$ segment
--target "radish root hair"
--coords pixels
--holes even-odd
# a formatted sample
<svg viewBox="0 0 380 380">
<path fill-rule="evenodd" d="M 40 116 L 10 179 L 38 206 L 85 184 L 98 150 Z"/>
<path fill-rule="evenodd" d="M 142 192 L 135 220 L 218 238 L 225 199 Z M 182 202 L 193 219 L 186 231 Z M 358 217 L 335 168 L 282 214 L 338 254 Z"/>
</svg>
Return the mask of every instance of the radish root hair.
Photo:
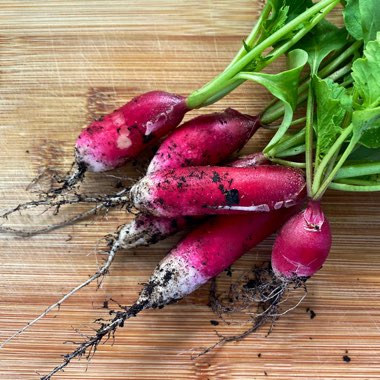
<svg viewBox="0 0 380 380">
<path fill-rule="evenodd" d="M 31 321 L 27 323 L 24 327 L 19 330 L 0 344 L 0 349 L 12 340 L 24 332 L 54 309 L 59 307 L 69 298 L 77 292 L 82 289 L 96 280 L 98 280 L 97 288 L 99 288 L 105 276 L 109 273 L 109 269 L 120 247 L 120 242 L 117 235 L 115 238 L 111 235 L 107 235 L 105 238 L 108 243 L 109 248 L 108 252 L 108 256 L 104 263 L 98 270 L 98 271 L 84 282 L 77 286 L 67 293 L 56 302 L 48 307 L 44 312 Z"/>
<path fill-rule="evenodd" d="M 217 284 L 214 278 L 210 290 L 210 306 L 214 313 L 226 323 L 231 324 L 226 320 L 226 316 L 230 316 L 238 313 L 246 313 L 249 317 L 249 321 L 250 327 L 238 335 L 224 336 L 216 331 L 219 340 L 214 344 L 204 349 L 198 354 L 191 357 L 194 359 L 204 355 L 226 343 L 239 341 L 256 331 L 265 324 L 270 323 L 269 333 L 271 332 L 274 322 L 283 315 L 296 308 L 303 301 L 307 294 L 306 282 L 306 278 L 296 278 L 285 281 L 276 277 L 271 267 L 267 262 L 262 265 L 254 267 L 249 273 L 244 275 L 230 285 L 228 291 L 218 295 L 217 292 Z M 291 293 L 297 289 L 303 290 L 301 297 L 296 296 L 296 302 L 289 305 L 287 302 Z"/>
</svg>

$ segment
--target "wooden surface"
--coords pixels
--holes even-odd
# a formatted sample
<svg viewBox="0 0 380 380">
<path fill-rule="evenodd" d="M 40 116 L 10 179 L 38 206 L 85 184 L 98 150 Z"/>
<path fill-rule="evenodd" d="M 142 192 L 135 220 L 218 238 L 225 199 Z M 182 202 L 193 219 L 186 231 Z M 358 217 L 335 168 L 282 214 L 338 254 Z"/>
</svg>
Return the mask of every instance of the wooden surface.
<svg viewBox="0 0 380 380">
<path fill-rule="evenodd" d="M 93 118 L 111 110 L 137 94 L 154 89 L 168 90 L 186 95 L 223 69 L 249 31 L 262 6 L 262 0 L 215 1 L 154 0 L 78 0 L 62 1 L 2 0 L 0 4 L 0 210 L 34 197 L 24 189 L 43 168 L 52 168 L 62 173 L 69 169 L 72 158 L 72 146 L 81 128 Z M 380 198 L 378 194 L 354 195 L 329 192 L 325 200 L 325 209 L 333 225 L 334 245 L 328 262 L 320 273 L 309 282 L 309 293 L 302 305 L 282 318 L 267 338 L 265 329 L 237 344 L 227 345 L 197 360 L 190 360 L 191 350 L 213 343 L 216 339 L 210 320 L 216 318 L 207 306 L 208 285 L 180 303 L 159 310 L 147 311 L 118 331 L 114 345 L 102 345 L 86 370 L 86 361 L 74 362 L 58 379 L 358 379 L 380 379 Z M 102 258 L 94 253 L 97 241 L 129 218 L 124 211 L 114 210 L 106 217 L 97 217 L 51 233 L 27 239 L 0 234 L 0 340 L 5 339 L 68 290 L 94 272 Z M 92 286 L 78 294 L 23 335 L 0 350 L 0 379 L 36 379 L 61 361 L 61 355 L 74 347 L 65 341 L 82 339 L 72 328 L 87 332 L 95 318 L 108 316 L 102 302 L 111 297 L 123 305 L 132 302 L 158 261 L 176 241 L 177 236 L 152 247 L 120 252 L 100 291 Z M 254 115 L 271 98 L 259 87 L 246 84 L 211 109 L 220 110 L 229 105 Z M 15 227 L 44 225 L 84 210 L 85 206 L 62 209 L 58 216 L 45 213 L 16 215 L 7 222 Z M 235 274 L 242 273 L 258 261 L 268 258 L 273 239 L 269 239 L 234 265 Z M 83 191 L 115 191 L 116 180 L 105 175 L 91 175 L 82 187 Z M 269 135 L 260 131 L 247 150 L 262 146 Z M 241 325 L 218 326 L 225 334 L 243 330 Z M 114 171 L 115 175 L 133 175 L 134 169 L 129 167 Z M 313 320 L 305 309 L 309 307 L 317 314 Z M 343 361 L 344 354 L 351 358 L 349 364 Z"/>
</svg>

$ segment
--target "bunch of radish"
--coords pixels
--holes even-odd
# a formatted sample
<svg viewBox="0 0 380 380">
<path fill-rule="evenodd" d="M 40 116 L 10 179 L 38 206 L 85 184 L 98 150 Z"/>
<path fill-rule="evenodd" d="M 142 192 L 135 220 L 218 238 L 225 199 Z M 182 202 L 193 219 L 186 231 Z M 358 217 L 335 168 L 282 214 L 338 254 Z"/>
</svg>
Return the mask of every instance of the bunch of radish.
<svg viewBox="0 0 380 380">
<path fill-rule="evenodd" d="M 224 271 L 246 252 L 280 228 L 272 250 L 271 265 L 271 289 L 281 289 L 269 304 L 267 315 L 278 306 L 285 289 L 291 284 L 302 284 L 322 267 L 330 251 L 332 239 L 329 223 L 321 208 L 321 199 L 327 188 L 354 191 L 376 191 L 380 189 L 371 176 L 379 174 L 379 163 L 356 164 L 353 154 L 357 149 L 378 149 L 368 142 L 369 123 L 376 125 L 379 116 L 380 92 L 374 94 L 365 81 L 365 72 L 380 64 L 372 57 L 380 55 L 380 37 L 363 31 L 361 38 L 351 37 L 353 19 L 347 16 L 346 28 L 338 28 L 323 19 L 338 4 L 339 0 L 323 0 L 315 4 L 306 0 L 298 3 L 283 1 L 268 1 L 257 23 L 241 49 L 226 69 L 213 80 L 187 97 L 156 91 L 143 94 L 100 120 L 95 121 L 81 132 L 75 145 L 75 169 L 58 188 L 49 190 L 42 199 L 20 205 L 3 215 L 7 216 L 14 211 L 42 205 L 53 206 L 79 202 L 98 203 L 105 209 L 119 204 L 138 211 L 134 220 L 120 228 L 109 241 L 108 256 L 104 265 L 90 278 L 73 289 L 25 327 L 14 334 L 3 345 L 24 331 L 73 294 L 108 272 L 118 250 L 153 244 L 181 230 L 191 229 L 157 266 L 151 277 L 143 287 L 137 300 L 126 311 L 120 311 L 74 351 L 66 356 L 64 362 L 42 379 L 48 379 L 63 368 L 74 358 L 93 350 L 128 319 L 149 308 L 160 308 L 181 299 Z M 144 176 L 131 187 L 110 195 L 91 196 L 78 193 L 76 187 L 87 171 L 102 172 L 121 166 L 160 139 L 161 143 L 150 163 Z M 250 116 L 229 108 L 223 111 L 199 116 L 179 125 L 187 112 L 215 103 L 246 80 L 258 82 L 267 88 L 279 101 L 272 101 L 260 115 Z M 282 117 L 282 122 L 264 150 L 241 157 L 234 156 L 258 130 Z M 284 53 L 288 56 L 288 68 L 279 74 L 261 73 L 262 69 Z M 307 101 L 305 118 L 294 119 L 293 114 L 297 105 Z M 302 77 L 302 70 L 309 63 L 311 73 Z M 348 4 L 344 15 L 353 11 Z M 364 45 L 364 56 L 358 58 Z M 294 132 L 295 125 L 303 125 Z"/>
</svg>

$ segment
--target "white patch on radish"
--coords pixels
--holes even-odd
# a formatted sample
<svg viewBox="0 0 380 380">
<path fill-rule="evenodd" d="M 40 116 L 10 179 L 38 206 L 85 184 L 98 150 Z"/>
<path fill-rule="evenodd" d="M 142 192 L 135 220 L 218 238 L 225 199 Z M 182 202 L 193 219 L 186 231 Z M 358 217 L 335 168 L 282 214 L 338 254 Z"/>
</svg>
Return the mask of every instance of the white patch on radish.
<svg viewBox="0 0 380 380">
<path fill-rule="evenodd" d="M 151 196 L 151 189 L 155 187 L 149 177 L 150 176 L 144 176 L 138 183 L 133 186 L 130 191 L 131 200 L 135 208 L 141 211 L 147 211 L 151 214 L 155 214 L 154 210 L 149 210 L 149 206 L 150 202 L 154 199 L 154 196 Z M 159 216 L 160 210 L 157 210 Z M 148 208 L 146 207 L 148 204 Z"/>
<path fill-rule="evenodd" d="M 288 208 L 292 207 L 297 204 L 297 201 L 293 199 L 289 199 L 291 200 L 286 200 L 284 206 L 286 207 L 284 208 Z"/>
<path fill-rule="evenodd" d="M 150 121 L 147 122 L 145 126 L 146 126 L 145 135 L 149 135 L 154 132 L 158 129 L 160 129 L 163 124 L 167 121 L 169 115 L 173 112 L 174 108 L 174 106 L 169 106 L 165 111 L 158 114 L 154 120 Z"/>
<path fill-rule="evenodd" d="M 164 258 L 156 268 L 147 285 L 139 297 L 138 303 L 142 304 L 147 303 L 149 307 L 153 307 L 164 306 L 172 301 L 181 299 L 194 291 L 209 280 L 209 278 L 201 274 L 198 270 L 193 267 L 183 258 L 174 254 L 170 254 Z"/>
<path fill-rule="evenodd" d="M 270 210 L 270 207 L 266 204 L 260 204 L 262 205 L 243 206 L 220 206 L 214 207 L 217 209 L 228 210 L 247 211 L 267 212 L 271 211 Z"/>
<path fill-rule="evenodd" d="M 120 243 L 120 247 L 124 249 L 128 249 L 143 245 L 145 245 L 148 243 L 145 237 L 146 236 L 140 236 L 142 231 L 136 228 L 136 223 L 132 222 L 131 223 L 126 225 L 120 230 L 119 234 L 118 239 Z"/>
<path fill-rule="evenodd" d="M 125 149 L 129 148 L 132 144 L 132 142 L 130 138 L 125 134 L 123 134 L 119 136 L 117 140 L 117 147 L 120 149 Z"/>
<path fill-rule="evenodd" d="M 119 110 L 115 112 L 111 114 L 110 113 L 110 117 L 112 121 L 112 124 L 116 127 L 123 127 L 126 123 L 123 113 Z"/>
<path fill-rule="evenodd" d="M 274 206 L 274 209 L 277 210 L 281 208 L 282 207 L 284 203 L 283 201 L 278 201 L 280 202 L 276 202 Z"/>
</svg>

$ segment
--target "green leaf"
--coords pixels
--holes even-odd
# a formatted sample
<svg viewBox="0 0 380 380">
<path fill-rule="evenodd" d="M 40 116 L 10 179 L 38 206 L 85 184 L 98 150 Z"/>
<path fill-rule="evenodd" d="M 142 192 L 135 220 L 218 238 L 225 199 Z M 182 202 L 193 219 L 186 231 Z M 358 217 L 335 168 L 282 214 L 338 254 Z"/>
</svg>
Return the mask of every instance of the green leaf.
<svg viewBox="0 0 380 380">
<path fill-rule="evenodd" d="M 380 32 L 376 40 L 368 43 L 364 51 L 364 57 L 356 60 L 352 67 L 352 76 L 354 80 L 354 91 L 358 94 L 362 107 L 369 107 L 373 108 L 380 104 Z"/>
<path fill-rule="evenodd" d="M 309 8 L 313 6 L 313 2 L 310 0 L 287 0 L 283 1 L 280 1 L 285 3 L 285 5 L 289 7 L 287 22 L 288 22 L 292 20 Z"/>
<path fill-rule="evenodd" d="M 300 49 L 292 50 L 288 55 L 288 70 L 282 72 L 278 74 L 256 73 L 241 73 L 237 76 L 242 79 L 254 81 L 264 86 L 273 95 L 284 103 L 285 112 L 283 120 L 278 130 L 266 148 L 268 150 L 285 134 L 291 123 L 296 105 L 298 94 L 298 88 L 301 72 L 307 62 L 308 56 L 306 52 Z"/>
<path fill-rule="evenodd" d="M 380 149 L 374 149 L 368 148 L 362 145 L 359 145 L 350 155 L 348 158 L 347 163 L 356 162 L 360 163 L 367 162 L 380 162 Z"/>
<path fill-rule="evenodd" d="M 319 24 L 314 27 L 295 47 L 305 50 L 308 54 L 309 57 L 308 62 L 311 68 L 313 74 L 318 71 L 320 64 L 325 57 L 335 50 L 342 48 L 347 42 L 347 31 L 343 28 L 338 29 L 335 25 L 323 19 Z"/>
<path fill-rule="evenodd" d="M 359 143 L 369 148 L 380 148 L 380 106 L 379 108 L 359 110 L 354 112 L 352 116 L 353 131 L 353 135 L 352 139 L 354 143 Z"/>
<path fill-rule="evenodd" d="M 353 37 L 357 40 L 363 40 L 363 33 L 361 23 L 361 16 L 359 6 L 359 0 L 347 0 L 346 5 L 343 12 L 345 25 L 348 31 L 351 35 Z"/>
<path fill-rule="evenodd" d="M 271 5 L 272 9 L 271 15 L 268 19 L 264 24 L 264 36 L 265 38 L 269 36 L 278 30 L 286 24 L 301 14 L 306 10 L 311 7 L 312 7 L 313 3 L 311 0 L 268 0 Z M 278 41 L 277 45 L 293 36 L 297 30 L 295 30 L 287 36 Z M 300 30 L 303 26 L 302 24 L 299 27 Z"/>
<path fill-rule="evenodd" d="M 365 43 L 375 39 L 377 34 L 380 30 L 380 8 L 378 0 L 346 0 L 346 5 L 344 11 L 343 10 L 345 24 L 348 31 L 356 40 L 364 40 Z"/>
<path fill-rule="evenodd" d="M 341 127 L 347 111 L 350 111 L 351 107 L 351 97 L 345 88 L 329 79 L 321 79 L 314 75 L 312 82 L 313 88 L 315 92 L 315 96 L 317 105 L 317 115 L 314 127 L 317 136 L 316 149 L 316 166 L 318 166 L 320 162 L 330 149 L 342 131 L 342 127 Z"/>
</svg>

